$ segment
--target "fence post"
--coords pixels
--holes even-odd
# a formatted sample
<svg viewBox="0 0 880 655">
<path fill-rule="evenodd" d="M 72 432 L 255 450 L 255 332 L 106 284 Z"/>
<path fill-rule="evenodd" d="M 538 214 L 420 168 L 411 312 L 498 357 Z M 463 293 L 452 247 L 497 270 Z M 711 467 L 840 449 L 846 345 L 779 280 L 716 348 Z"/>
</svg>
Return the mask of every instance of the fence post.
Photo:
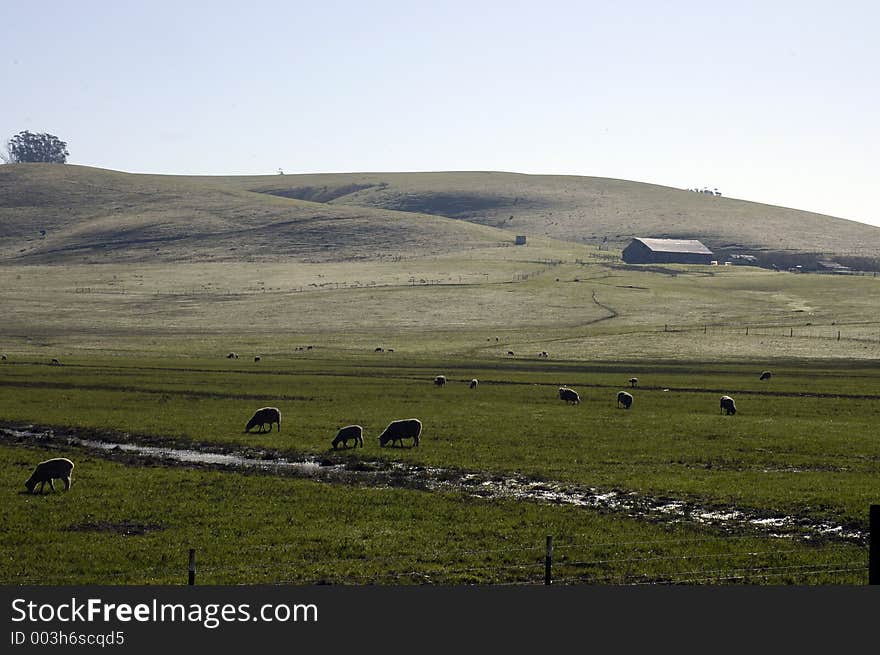
<svg viewBox="0 0 880 655">
<path fill-rule="evenodd" d="M 553 537 L 548 535 L 546 538 L 545 569 L 545 585 L 551 585 L 551 574 L 552 552 L 553 547 L 552 544 Z"/>
<path fill-rule="evenodd" d="M 195 583 L 195 549 L 190 547 L 189 552 L 189 564 L 188 585 L 193 586 Z"/>
<path fill-rule="evenodd" d="M 749 333 L 749 328 L 747 325 L 745 333 L 748 337 Z"/>
<path fill-rule="evenodd" d="M 839 330 L 837 333 L 837 340 L 839 341 L 841 337 L 841 333 Z"/>
<path fill-rule="evenodd" d="M 870 505 L 869 516 L 869 585 L 880 585 L 880 505 Z"/>
</svg>

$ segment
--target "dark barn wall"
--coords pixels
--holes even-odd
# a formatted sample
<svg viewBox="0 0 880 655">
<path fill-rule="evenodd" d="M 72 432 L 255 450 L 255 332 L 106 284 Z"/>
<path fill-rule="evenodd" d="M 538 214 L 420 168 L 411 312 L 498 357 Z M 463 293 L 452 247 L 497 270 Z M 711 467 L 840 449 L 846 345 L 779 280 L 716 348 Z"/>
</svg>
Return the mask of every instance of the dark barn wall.
<svg viewBox="0 0 880 655">
<path fill-rule="evenodd" d="M 622 252 L 622 257 L 625 262 L 633 264 L 644 263 L 652 263 L 651 254 L 652 254 L 649 248 L 642 243 L 637 241 L 632 241 Z"/>
<path fill-rule="evenodd" d="M 702 264 L 709 264 L 713 258 L 711 254 L 664 252 L 657 252 L 653 251 L 644 244 L 637 241 L 632 241 L 622 252 L 622 257 L 624 262 L 632 264 L 667 263 Z"/>
</svg>

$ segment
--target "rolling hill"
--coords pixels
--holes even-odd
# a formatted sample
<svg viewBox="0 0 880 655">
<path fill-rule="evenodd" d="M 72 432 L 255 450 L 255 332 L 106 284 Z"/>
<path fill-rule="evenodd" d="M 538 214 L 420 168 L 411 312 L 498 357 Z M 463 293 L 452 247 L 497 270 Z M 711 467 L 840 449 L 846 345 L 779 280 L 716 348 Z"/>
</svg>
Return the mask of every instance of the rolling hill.
<svg viewBox="0 0 880 655">
<path fill-rule="evenodd" d="M 132 174 L 72 165 L 20 164 L 0 167 L 0 261 L 23 263 L 71 263 L 141 261 L 332 261 L 414 256 L 509 244 L 514 234 L 621 248 L 634 236 L 698 238 L 718 253 L 744 252 L 766 257 L 808 254 L 847 259 L 880 259 L 880 228 L 829 216 L 649 184 L 596 177 L 526 175 L 492 172 L 310 174 L 258 176 L 173 176 Z"/>
<path fill-rule="evenodd" d="M 286 198 L 248 190 L 246 186 L 224 178 L 137 175 L 70 165 L 19 164 L 0 167 L 0 258 L 1 262 L 22 264 L 239 261 L 298 261 L 311 262 L 390 258 L 442 253 L 467 247 L 489 247 L 510 241 L 509 235 L 497 229 L 443 217 L 368 207 L 338 206 Z"/>
</svg>

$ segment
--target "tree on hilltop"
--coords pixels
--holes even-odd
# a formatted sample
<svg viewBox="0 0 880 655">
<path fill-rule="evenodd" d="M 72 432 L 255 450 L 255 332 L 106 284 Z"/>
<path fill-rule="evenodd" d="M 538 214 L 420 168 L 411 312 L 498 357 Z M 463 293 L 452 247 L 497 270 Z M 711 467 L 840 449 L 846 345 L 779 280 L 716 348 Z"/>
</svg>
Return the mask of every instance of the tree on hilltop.
<svg viewBox="0 0 880 655">
<path fill-rule="evenodd" d="M 29 162 L 64 163 L 69 155 L 66 142 L 62 141 L 56 136 L 46 133 L 35 134 L 28 131 L 22 131 L 7 142 L 6 151 L 0 157 L 7 163 L 25 163 Z"/>
</svg>

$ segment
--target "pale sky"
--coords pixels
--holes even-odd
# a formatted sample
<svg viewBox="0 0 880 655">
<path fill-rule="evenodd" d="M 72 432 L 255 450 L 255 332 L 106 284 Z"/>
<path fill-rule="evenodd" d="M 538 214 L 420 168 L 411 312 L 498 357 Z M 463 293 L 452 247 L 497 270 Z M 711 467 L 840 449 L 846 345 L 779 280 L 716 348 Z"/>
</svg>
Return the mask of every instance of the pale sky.
<svg viewBox="0 0 880 655">
<path fill-rule="evenodd" d="M 880 36 L 880 1 L 575 1 L 318 1 L 0 0 L 0 24 L 4 25 L 0 63 L 0 142 L 23 130 L 52 133 L 68 143 L 70 163 L 138 173 L 226 175 L 323 172 L 484 170 L 611 177 L 683 188 L 717 187 L 725 196 L 807 210 L 880 225 Z"/>
</svg>

